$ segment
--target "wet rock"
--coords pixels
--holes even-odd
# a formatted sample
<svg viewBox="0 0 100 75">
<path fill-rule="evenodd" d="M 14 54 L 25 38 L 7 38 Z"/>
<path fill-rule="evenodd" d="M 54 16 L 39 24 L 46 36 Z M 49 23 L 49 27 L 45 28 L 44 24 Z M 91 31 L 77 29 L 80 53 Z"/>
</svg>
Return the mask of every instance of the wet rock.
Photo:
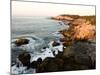
<svg viewBox="0 0 100 75">
<path fill-rule="evenodd" d="M 31 64 L 32 69 L 33 68 L 37 68 L 37 61 L 33 61 Z"/>
<path fill-rule="evenodd" d="M 46 49 L 48 47 L 43 47 L 43 49 Z"/>
<path fill-rule="evenodd" d="M 18 58 L 21 62 L 23 65 L 24 66 L 30 67 L 30 62 L 31 56 L 28 52 L 25 52 L 21 53 L 18 57 Z"/>
<path fill-rule="evenodd" d="M 40 58 L 38 58 L 37 63 L 37 64 L 41 64 L 42 63 L 42 59 Z"/>
<path fill-rule="evenodd" d="M 38 68 L 38 64 L 39 66 L 42 62 L 42 59 L 40 58 L 38 58 L 37 61 L 33 61 L 31 64 L 31 67 L 34 68 Z"/>
<path fill-rule="evenodd" d="M 20 49 L 11 49 L 11 60 L 12 64 L 17 62 L 16 58 L 21 54 L 27 51 Z"/>
<path fill-rule="evenodd" d="M 29 43 L 29 40 L 28 39 L 20 38 L 19 40 L 18 38 L 15 42 L 16 45 L 19 46 L 24 45 Z"/>
<path fill-rule="evenodd" d="M 58 42 L 54 41 L 52 45 L 53 46 L 59 46 L 61 44 Z"/>
</svg>

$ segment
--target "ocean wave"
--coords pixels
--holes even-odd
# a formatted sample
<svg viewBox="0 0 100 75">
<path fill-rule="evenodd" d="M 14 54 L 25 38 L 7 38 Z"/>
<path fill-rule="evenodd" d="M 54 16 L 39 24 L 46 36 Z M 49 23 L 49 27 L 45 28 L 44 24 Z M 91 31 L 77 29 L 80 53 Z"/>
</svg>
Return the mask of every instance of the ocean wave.
<svg viewBox="0 0 100 75">
<path fill-rule="evenodd" d="M 56 41 L 50 41 L 47 45 L 46 47 L 45 44 L 44 40 L 42 40 L 42 39 L 30 36 L 26 36 L 28 37 L 24 37 L 24 38 L 29 40 L 29 43 L 24 45 L 18 46 L 15 45 L 15 41 L 18 40 L 17 38 L 12 40 L 12 44 L 11 47 L 12 45 L 12 50 L 17 50 L 15 49 L 20 50 L 22 50 L 20 49 L 25 50 L 29 52 L 31 56 L 30 63 L 34 62 L 32 61 L 37 61 L 40 57 L 42 60 L 42 61 L 48 57 L 54 58 L 56 54 L 57 55 L 59 52 L 63 52 L 63 46 L 61 42 L 59 40 L 55 42 Z M 29 72 L 31 70 L 27 70 L 26 67 L 22 66 L 17 67 L 16 64 L 13 66 L 12 67 L 12 74 L 24 74 Z M 54 43 L 58 43 L 58 45 L 53 46 Z M 43 48 L 44 47 L 46 48 Z M 35 74 L 35 71 L 34 72 Z"/>
</svg>

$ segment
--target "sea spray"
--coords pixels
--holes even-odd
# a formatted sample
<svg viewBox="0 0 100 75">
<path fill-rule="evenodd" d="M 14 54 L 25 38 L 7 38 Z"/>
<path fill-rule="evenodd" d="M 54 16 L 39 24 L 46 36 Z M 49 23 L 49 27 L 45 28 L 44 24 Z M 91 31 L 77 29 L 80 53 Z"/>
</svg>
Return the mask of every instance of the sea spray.
<svg viewBox="0 0 100 75">
<path fill-rule="evenodd" d="M 55 42 L 59 43 L 59 45 L 56 46 L 53 46 L 53 44 L 55 41 L 51 41 L 48 43 L 48 47 L 45 47 L 45 49 L 43 49 L 43 42 L 41 43 L 40 42 L 37 42 L 40 43 L 40 44 L 38 44 L 35 42 L 36 40 L 34 41 L 32 38 L 29 37 L 27 37 L 28 40 L 30 40 L 29 44 L 26 44 L 26 45 L 22 45 L 23 46 L 17 47 L 16 45 L 15 50 L 17 48 L 18 49 L 19 48 L 20 49 L 21 48 L 21 49 L 27 50 L 30 54 L 31 55 L 30 63 L 32 63 L 33 61 L 37 61 L 40 58 L 42 59 L 42 61 L 48 57 L 54 58 L 56 54 L 57 55 L 60 50 L 60 52 L 63 52 L 63 46 L 62 43 L 59 40 Z M 23 74 L 24 73 L 25 74 L 25 73 L 28 73 L 29 71 L 33 69 L 27 69 L 27 67 L 23 66 L 22 65 L 18 67 L 17 66 L 16 64 L 12 66 L 12 74 Z M 40 44 L 42 44 L 42 47 L 40 48 L 40 50 L 36 51 L 37 49 L 35 50 L 36 47 L 40 46 Z M 14 43 L 12 45 L 15 46 Z M 34 69 L 34 73 L 35 73 L 35 69 Z M 13 49 L 14 47 L 12 47 Z M 19 61 L 18 59 L 17 61 Z M 14 40 L 15 41 L 15 40 Z M 39 48 L 38 49 L 39 49 Z M 18 62 L 17 62 L 18 63 Z"/>
</svg>

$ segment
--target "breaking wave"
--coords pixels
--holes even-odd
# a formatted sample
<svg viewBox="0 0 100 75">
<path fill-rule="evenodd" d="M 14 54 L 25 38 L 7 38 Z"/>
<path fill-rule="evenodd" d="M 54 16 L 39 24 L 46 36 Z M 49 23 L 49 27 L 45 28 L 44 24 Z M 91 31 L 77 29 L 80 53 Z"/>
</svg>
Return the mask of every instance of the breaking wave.
<svg viewBox="0 0 100 75">
<path fill-rule="evenodd" d="M 22 36 L 20 37 L 14 38 L 11 42 L 12 53 L 13 52 L 12 58 L 13 56 L 14 55 L 15 55 L 17 56 L 14 57 L 14 60 L 16 57 L 16 60 L 12 62 L 16 62 L 17 62 L 18 65 L 19 63 L 20 62 L 21 63 L 18 59 L 17 57 L 18 55 L 16 55 L 16 53 L 16 52 L 20 51 L 20 52 L 20 53 L 17 54 L 20 54 L 21 53 L 22 50 L 22 52 L 25 51 L 26 51 L 30 53 L 31 57 L 30 62 L 37 61 L 40 57 L 42 60 L 42 62 L 45 58 L 50 57 L 54 58 L 56 54 L 57 56 L 58 52 L 63 52 L 63 47 L 62 43 L 58 40 L 56 40 L 57 43 L 59 43 L 59 45 L 53 46 L 53 44 L 55 41 L 53 40 L 48 43 L 47 43 L 42 39 L 35 36 Z M 32 73 L 30 71 L 33 70 L 32 72 L 34 71 L 35 74 L 35 69 L 28 69 L 27 71 L 27 67 L 25 67 L 21 64 L 18 68 L 16 64 L 17 63 L 15 63 L 12 67 L 12 74 L 21 74 L 25 73 L 23 74 L 28 73 Z M 28 42 L 30 43 L 26 44 L 20 46 L 17 46 L 15 43 L 16 39 L 17 40 L 21 38 L 27 39 L 30 41 Z M 14 52 L 15 50 L 15 54 L 14 54 Z"/>
</svg>

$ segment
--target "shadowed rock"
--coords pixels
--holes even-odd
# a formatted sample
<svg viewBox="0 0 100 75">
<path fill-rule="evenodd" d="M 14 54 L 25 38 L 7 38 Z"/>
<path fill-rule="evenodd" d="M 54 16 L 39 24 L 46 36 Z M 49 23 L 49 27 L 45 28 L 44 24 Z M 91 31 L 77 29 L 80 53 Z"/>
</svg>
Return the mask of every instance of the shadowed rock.
<svg viewBox="0 0 100 75">
<path fill-rule="evenodd" d="M 39 64 L 36 70 L 37 73 L 46 72 L 53 72 L 61 70 L 63 66 L 63 60 L 61 59 L 50 58 L 46 58 L 40 65 Z"/>
<path fill-rule="evenodd" d="M 96 60 L 96 46 L 92 44 L 87 43 L 83 42 L 85 43 L 81 42 L 77 42 L 79 43 L 75 43 L 73 46 L 74 51 L 75 59 L 77 62 L 88 66 L 88 68 L 93 69 L 97 68 L 96 67 L 96 62 L 95 64 Z"/>
<path fill-rule="evenodd" d="M 25 52 L 21 53 L 18 57 L 18 58 L 21 62 L 23 65 L 24 66 L 30 67 L 30 62 L 31 56 L 28 52 Z"/>
<path fill-rule="evenodd" d="M 95 51 L 95 45 L 90 44 L 85 42 L 78 42 L 76 43 L 75 43 L 71 46 L 69 46 L 64 49 L 64 52 L 60 53 L 57 53 L 59 54 L 54 57 L 56 58 L 51 58 L 49 57 L 44 60 L 39 64 L 37 64 L 36 71 L 38 73 L 46 72 L 50 72 L 65 71 L 69 71 L 78 70 L 82 70 L 95 69 L 96 67 L 96 61 L 95 54 L 96 56 Z"/>
<path fill-rule="evenodd" d="M 53 46 L 59 46 L 61 44 L 59 43 L 55 41 L 54 41 L 52 45 Z"/>
</svg>

